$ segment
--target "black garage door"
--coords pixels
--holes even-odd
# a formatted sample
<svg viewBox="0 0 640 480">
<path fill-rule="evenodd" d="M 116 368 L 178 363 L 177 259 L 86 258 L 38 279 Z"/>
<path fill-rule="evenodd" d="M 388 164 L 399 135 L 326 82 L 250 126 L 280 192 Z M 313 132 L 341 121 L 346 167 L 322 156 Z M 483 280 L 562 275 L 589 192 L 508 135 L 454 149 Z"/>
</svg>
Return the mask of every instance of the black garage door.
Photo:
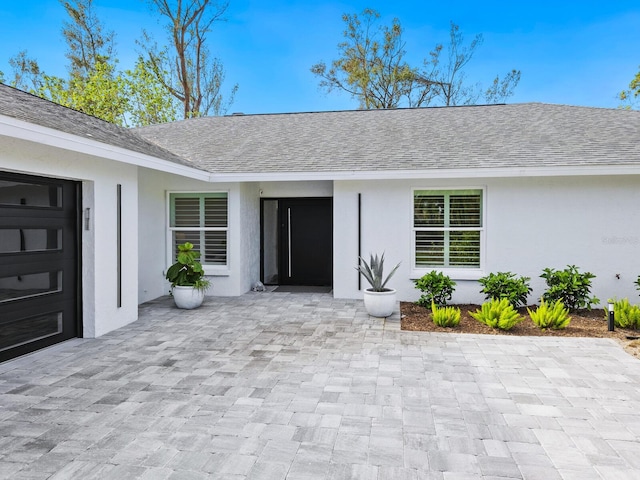
<svg viewBox="0 0 640 480">
<path fill-rule="evenodd" d="M 80 184 L 75 182 L 4 173 L 0 172 L 0 362 L 80 335 L 80 313 L 79 260 L 80 256 L 79 227 Z"/>
</svg>

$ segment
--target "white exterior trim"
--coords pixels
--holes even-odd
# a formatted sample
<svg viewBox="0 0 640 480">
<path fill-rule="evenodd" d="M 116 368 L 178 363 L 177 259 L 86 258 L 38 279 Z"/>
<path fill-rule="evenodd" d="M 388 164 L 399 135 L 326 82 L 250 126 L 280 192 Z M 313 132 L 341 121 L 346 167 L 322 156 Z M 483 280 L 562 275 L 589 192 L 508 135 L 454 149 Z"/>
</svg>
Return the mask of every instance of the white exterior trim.
<svg viewBox="0 0 640 480">
<path fill-rule="evenodd" d="M 200 180 L 209 181 L 211 175 L 207 172 L 123 148 L 114 146 L 75 134 L 71 134 L 12 118 L 0 115 L 0 135 L 16 138 L 49 146 L 77 152 L 98 157 L 179 175 Z"/>
<path fill-rule="evenodd" d="M 322 172 L 270 172 L 248 173 L 210 173 L 209 182 L 266 182 L 275 181 L 279 182 L 294 181 L 333 180 L 387 180 L 391 178 L 401 180 L 413 179 L 417 177 L 433 179 L 486 178 L 539 177 L 587 176 L 640 175 L 640 165 L 579 165 L 574 166 L 516 167 L 486 168 L 444 169 L 410 170 L 347 171 L 341 172 L 332 171 Z"/>
</svg>

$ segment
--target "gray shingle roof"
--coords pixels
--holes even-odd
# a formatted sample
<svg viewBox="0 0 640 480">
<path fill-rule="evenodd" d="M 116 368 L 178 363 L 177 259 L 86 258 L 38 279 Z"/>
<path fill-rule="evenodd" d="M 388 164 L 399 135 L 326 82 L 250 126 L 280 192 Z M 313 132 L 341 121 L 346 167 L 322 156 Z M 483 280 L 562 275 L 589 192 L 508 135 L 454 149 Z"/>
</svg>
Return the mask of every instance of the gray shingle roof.
<svg viewBox="0 0 640 480">
<path fill-rule="evenodd" d="M 177 154 L 169 151 L 143 138 L 133 130 L 120 127 L 97 118 L 57 104 L 0 83 L 0 115 L 3 115 L 60 131 L 88 138 L 106 144 L 127 149 L 131 151 L 148 155 L 175 163 L 194 167 L 194 165 Z"/>
<path fill-rule="evenodd" d="M 0 114 L 176 163 L 220 174 L 365 172 L 378 171 L 577 166 L 640 166 L 640 112 L 623 110 L 531 103 L 523 104 L 435 108 L 248 115 L 198 118 L 132 130 L 123 128 L 4 85 L 0 84 Z"/>
<path fill-rule="evenodd" d="M 147 127 L 136 130 L 145 138 L 190 160 L 212 173 L 321 172 L 450 169 L 505 167 L 608 165 L 627 165 L 640 166 L 640 112 L 621 110 L 532 103 L 521 104 L 480 106 L 259 115 L 239 115 L 199 118 L 163 125 Z"/>
</svg>

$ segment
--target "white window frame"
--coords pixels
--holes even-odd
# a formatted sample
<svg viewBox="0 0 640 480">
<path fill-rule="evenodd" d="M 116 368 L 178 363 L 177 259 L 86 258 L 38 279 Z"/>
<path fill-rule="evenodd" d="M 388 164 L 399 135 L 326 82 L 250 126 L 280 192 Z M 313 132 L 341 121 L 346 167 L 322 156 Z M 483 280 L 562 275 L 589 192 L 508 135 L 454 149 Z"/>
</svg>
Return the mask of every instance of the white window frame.
<svg viewBox="0 0 640 480">
<path fill-rule="evenodd" d="M 231 265 L 230 230 L 231 195 L 229 190 L 201 191 L 166 191 L 166 223 L 167 227 L 166 246 L 166 269 L 176 261 L 173 250 L 173 231 L 226 231 L 226 243 L 227 247 L 226 258 L 226 265 L 217 265 L 202 263 L 206 276 L 226 276 L 230 275 Z M 227 227 L 171 227 L 171 195 L 198 196 L 215 195 L 218 194 L 226 194 L 227 198 Z"/>
<path fill-rule="evenodd" d="M 434 270 L 446 274 L 453 280 L 477 280 L 485 275 L 484 269 L 485 263 L 486 241 L 487 192 L 485 186 L 450 186 L 442 187 L 422 186 L 420 187 L 413 187 L 411 191 L 410 205 L 411 213 L 410 219 L 411 223 L 411 266 L 410 275 L 412 279 L 417 279 Z M 463 268 L 438 266 L 428 267 L 416 266 L 416 231 L 423 231 L 424 227 L 416 227 L 414 218 L 415 198 L 416 192 L 421 191 L 440 191 L 445 192 L 468 191 L 471 190 L 480 190 L 482 197 L 482 227 L 473 227 L 472 230 L 480 232 L 480 250 L 479 267 L 461 267 Z M 465 230 L 465 228 L 454 228 L 451 230 Z M 436 230 L 444 230 L 448 227 L 436 228 Z"/>
</svg>

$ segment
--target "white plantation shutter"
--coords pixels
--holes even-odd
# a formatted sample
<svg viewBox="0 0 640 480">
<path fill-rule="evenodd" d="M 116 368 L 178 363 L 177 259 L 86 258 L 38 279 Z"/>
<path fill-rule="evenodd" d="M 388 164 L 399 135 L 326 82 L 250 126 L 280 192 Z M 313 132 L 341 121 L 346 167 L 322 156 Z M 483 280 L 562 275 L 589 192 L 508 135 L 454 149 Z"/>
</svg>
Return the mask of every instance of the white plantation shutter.
<svg viewBox="0 0 640 480">
<path fill-rule="evenodd" d="M 171 227 L 200 227 L 200 199 L 196 198 L 184 198 L 176 197 L 174 200 L 174 213 Z"/>
<path fill-rule="evenodd" d="M 226 195 L 223 197 L 204 197 L 204 227 L 227 227 L 227 198 Z"/>
<path fill-rule="evenodd" d="M 414 228 L 415 268 L 439 267 L 444 268 L 480 268 L 481 237 L 483 216 L 482 190 L 461 190 L 443 191 L 415 190 L 414 195 Z"/>
<path fill-rule="evenodd" d="M 441 267 L 445 265 L 445 234 L 441 231 L 416 231 L 415 237 L 416 249 L 416 266 L 436 266 Z"/>
<path fill-rule="evenodd" d="M 227 266 L 228 222 L 228 193 L 171 193 L 170 198 L 170 229 L 172 233 L 172 259 L 176 257 L 178 249 L 177 245 L 187 242 L 194 244 L 194 249 L 201 253 L 200 262 L 205 265 Z"/>
<path fill-rule="evenodd" d="M 451 194 L 449 197 L 449 223 L 451 227 L 463 227 L 467 226 L 474 227 L 482 227 L 481 206 L 481 198 L 480 194 Z"/>
</svg>

